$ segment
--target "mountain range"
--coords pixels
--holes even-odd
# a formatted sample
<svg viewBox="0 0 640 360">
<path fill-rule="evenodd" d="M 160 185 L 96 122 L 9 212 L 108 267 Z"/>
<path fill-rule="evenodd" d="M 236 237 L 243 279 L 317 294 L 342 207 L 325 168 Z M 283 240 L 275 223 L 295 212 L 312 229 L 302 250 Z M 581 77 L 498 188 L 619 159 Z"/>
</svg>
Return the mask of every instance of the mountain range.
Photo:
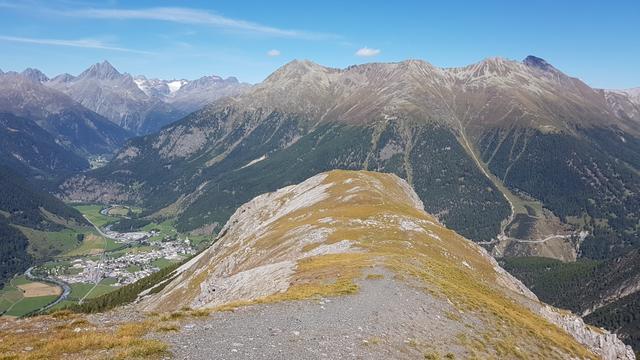
<svg viewBox="0 0 640 360">
<path fill-rule="evenodd" d="M 9 113 L 33 121 L 53 136 L 60 145 L 83 156 L 98 154 L 109 153 L 119 148 L 130 135 L 127 131 L 109 121 L 105 118 L 86 108 L 66 95 L 33 80 L 34 72 L 27 72 L 25 76 L 14 73 L 7 73 L 0 75 L 0 112 Z"/>
<path fill-rule="evenodd" d="M 171 80 L 148 79 L 143 75 L 135 76 L 120 73 L 108 61 L 93 65 L 77 76 L 62 74 L 50 79 L 37 70 L 28 69 L 23 72 L 32 74 L 30 77 L 46 86 L 63 92 L 87 108 L 105 117 L 114 123 L 136 134 L 146 134 L 157 131 L 164 126 L 183 117 L 188 114 L 221 97 L 235 95 L 247 89 L 250 85 L 239 82 L 236 78 L 230 77 L 226 79 L 216 76 L 207 76 L 191 81 L 183 79 Z"/>
<path fill-rule="evenodd" d="M 480 299 L 480 309 L 508 298 L 509 316 L 547 321 L 577 337 L 564 341 L 526 337 L 541 329 L 522 328 L 528 343 L 514 346 L 554 356 L 582 354 L 581 345 L 607 358 L 630 356 L 610 333 L 602 338 L 576 318 L 541 305 L 537 299 L 581 314 L 590 323 L 607 328 L 640 349 L 640 323 L 635 315 L 640 307 L 638 247 L 640 242 L 640 90 L 594 89 L 535 55 L 519 61 L 493 57 L 462 68 L 438 68 L 422 60 L 356 65 L 341 69 L 327 67 L 302 59 L 286 64 L 254 87 L 214 76 L 193 80 L 160 80 L 120 73 L 107 62 L 96 64 L 77 76 L 62 74 L 51 79 L 36 69 L 0 74 L 0 165 L 10 166 L 6 174 L 28 183 L 23 177 L 64 178 L 55 194 L 65 202 L 139 205 L 145 211 L 137 216 L 145 221 L 173 221 L 179 234 L 216 236 L 218 242 L 141 296 L 139 305 L 147 311 L 179 311 L 183 308 L 232 308 L 326 290 L 348 293 L 355 283 L 329 272 L 334 267 L 347 274 L 376 259 L 396 258 L 396 264 L 425 257 L 458 280 L 481 284 L 492 278 L 499 286 L 479 289 L 470 298 L 489 291 L 498 297 Z M 392 226 L 363 217 L 374 203 L 388 211 L 386 219 L 410 216 L 421 220 L 421 230 L 404 221 L 392 225 L 409 242 L 375 242 L 369 226 L 379 234 Z M 64 206 L 57 218 L 44 211 L 30 210 L 36 229 L 60 217 L 83 227 L 73 210 Z M 25 246 L 34 246 L 16 237 L 12 261 L 21 269 L 30 262 Z M 104 167 L 88 170 L 87 157 L 114 153 Z M 17 228 L 21 209 L 1 212 L 9 230 Z M 504 272 L 487 254 L 500 259 L 508 271 L 532 289 L 534 296 L 519 281 Z M 499 356 L 499 344 L 492 344 L 487 356 Z M 418 275 L 415 268 L 403 268 L 401 275 Z M 490 321 L 507 321 L 513 329 L 521 326 L 499 316 Z M 459 290 L 452 281 L 439 289 Z M 362 250 L 376 254 L 350 258 Z M 485 269 L 473 276 L 464 269 Z M 400 254 L 402 245 L 415 252 Z M 552 350 L 539 344 L 553 342 Z M 448 256 L 462 251 L 464 258 Z M 444 258 L 430 251 L 439 248 Z M 429 236 L 414 238 L 423 231 Z"/>
<path fill-rule="evenodd" d="M 89 168 L 87 160 L 74 152 L 59 144 L 54 136 L 42 128 L 35 122 L 29 119 L 16 116 L 10 113 L 0 113 L 0 150 L 0 163 L 5 164 L 24 176 L 39 176 L 47 178 L 62 174 L 73 174 Z"/>
<path fill-rule="evenodd" d="M 130 140 L 107 166 L 69 178 L 59 189 L 59 195 L 67 201 L 124 202 L 142 205 L 148 218 L 175 218 L 179 231 L 201 234 L 217 233 L 238 207 L 255 196 L 287 186 L 332 169 L 365 170 L 392 173 L 408 181 L 424 204 L 426 210 L 448 227 L 485 247 L 491 254 L 499 258 L 538 256 L 563 260 L 579 269 L 585 260 L 603 264 L 599 271 L 559 283 L 554 298 L 545 298 L 545 287 L 533 287 L 544 299 L 564 308 L 594 311 L 589 319 L 619 332 L 635 346 L 640 321 L 609 321 L 625 310 L 616 306 L 634 307 L 638 287 L 614 281 L 602 282 L 598 289 L 573 292 L 573 286 L 620 275 L 610 264 L 640 247 L 640 122 L 637 116 L 638 100 L 635 90 L 614 91 L 591 88 L 579 79 L 568 76 L 541 58 L 531 56 L 521 61 L 492 58 L 461 68 L 439 68 L 421 60 L 357 65 L 342 69 L 328 68 L 309 61 L 292 61 L 244 93 L 219 100 L 154 134 Z M 640 274 L 640 266 L 629 261 L 625 274 Z M 527 264 L 514 263 L 509 270 L 521 275 Z M 544 275 L 544 262 L 535 271 Z"/>
<path fill-rule="evenodd" d="M 3 161 L 25 176 L 37 175 L 47 178 L 60 177 L 89 168 L 89 162 L 78 158 L 90 159 L 100 155 L 108 157 L 124 144 L 125 140 L 137 134 L 153 132 L 220 97 L 236 94 L 248 88 L 248 84 L 240 83 L 234 78 L 223 79 L 216 76 L 206 76 L 196 80 L 149 80 L 142 76 L 133 77 L 119 72 L 105 61 L 93 65 L 76 77 L 68 74 L 59 75 L 51 79 L 38 69 L 28 68 L 21 73 L 0 71 L 0 112 L 6 120 L 9 115 L 18 116 L 21 120 L 12 119 L 14 127 L 6 125 L 2 130 L 12 132 L 11 136 L 3 135 L 2 152 Z M 32 122 L 45 131 L 47 135 L 32 126 Z"/>
<path fill-rule="evenodd" d="M 107 167 L 69 179 L 60 189 L 65 199 L 76 201 L 126 201 L 142 203 L 158 216 L 178 216 L 181 230 L 202 230 L 225 222 L 237 206 L 259 193 L 287 185 L 331 168 L 364 169 L 395 173 L 411 183 L 427 208 L 448 226 L 476 241 L 484 242 L 497 255 L 543 255 L 571 260 L 577 257 L 605 258 L 619 254 L 638 243 L 640 143 L 640 125 L 628 108 L 622 112 L 611 105 L 611 93 L 591 88 L 578 79 L 567 76 L 540 58 L 528 57 L 522 63 L 494 57 L 466 67 L 441 69 L 419 60 L 359 65 L 343 69 L 328 68 L 308 61 L 292 61 L 241 95 L 221 99 L 150 136 L 132 139 Z M 636 98 L 625 96 L 630 104 Z M 98 195 L 91 189 L 104 189 Z"/>
</svg>

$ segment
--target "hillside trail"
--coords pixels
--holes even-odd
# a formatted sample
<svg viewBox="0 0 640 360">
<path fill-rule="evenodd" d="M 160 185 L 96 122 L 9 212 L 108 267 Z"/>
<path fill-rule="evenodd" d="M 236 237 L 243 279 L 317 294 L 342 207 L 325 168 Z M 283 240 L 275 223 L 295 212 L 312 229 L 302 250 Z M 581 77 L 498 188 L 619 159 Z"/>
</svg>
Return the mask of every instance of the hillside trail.
<svg viewBox="0 0 640 360">
<path fill-rule="evenodd" d="M 169 344 L 173 357 L 177 359 L 410 359 L 424 358 L 432 343 L 446 343 L 460 334 L 470 335 L 471 329 L 464 324 L 479 324 L 480 320 L 472 314 L 461 314 L 460 322 L 451 322 L 443 313 L 455 311 L 453 306 L 434 297 L 422 290 L 396 280 L 393 273 L 382 268 L 376 268 L 371 271 L 384 277 L 375 280 L 363 279 L 358 282 L 361 289 L 356 294 L 332 298 L 324 298 L 247 306 L 239 308 L 232 312 L 216 312 L 205 318 L 197 319 L 181 324 L 180 331 L 173 333 L 159 333 L 152 336 Z M 464 357 L 465 348 L 454 346 L 447 350 L 458 359 Z M 430 339 L 428 344 L 422 339 Z"/>
</svg>

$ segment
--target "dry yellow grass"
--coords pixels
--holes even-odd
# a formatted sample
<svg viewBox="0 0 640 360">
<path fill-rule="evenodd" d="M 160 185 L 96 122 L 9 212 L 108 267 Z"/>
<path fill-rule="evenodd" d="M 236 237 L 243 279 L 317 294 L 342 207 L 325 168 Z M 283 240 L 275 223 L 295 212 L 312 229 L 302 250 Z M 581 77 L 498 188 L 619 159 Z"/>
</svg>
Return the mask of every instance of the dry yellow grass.
<svg viewBox="0 0 640 360">
<path fill-rule="evenodd" d="M 156 325 L 150 322 L 121 324 L 109 327 L 92 324 L 82 315 L 65 312 L 59 312 L 51 315 L 35 317 L 17 321 L 13 320 L 5 320 L 0 325 L 2 329 L 0 333 L 0 360 L 18 359 L 22 360 L 53 359 L 155 359 L 168 354 L 167 345 L 158 341 L 144 338 L 146 334 L 157 329 Z"/>
<path fill-rule="evenodd" d="M 26 297 L 55 296 L 60 295 L 61 291 L 60 287 L 53 285 L 45 283 L 39 282 L 34 282 L 30 283 L 24 284 L 16 286 L 23 291 L 23 296 Z"/>
</svg>

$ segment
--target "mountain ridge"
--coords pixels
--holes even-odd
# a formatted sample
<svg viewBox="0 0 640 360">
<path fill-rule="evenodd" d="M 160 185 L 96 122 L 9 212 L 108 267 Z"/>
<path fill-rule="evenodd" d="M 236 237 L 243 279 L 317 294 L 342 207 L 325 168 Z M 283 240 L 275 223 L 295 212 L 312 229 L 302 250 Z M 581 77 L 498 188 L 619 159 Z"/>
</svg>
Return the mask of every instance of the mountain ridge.
<svg viewBox="0 0 640 360">
<path fill-rule="evenodd" d="M 330 168 L 363 169 L 393 172 L 409 180 L 432 213 L 437 214 L 451 227 L 476 241 L 488 241 L 502 235 L 520 240 L 543 239 L 555 234 L 553 242 L 517 242 L 516 246 L 505 245 L 500 254 L 534 251 L 532 247 L 541 247 L 544 254 L 564 252 L 567 259 L 575 258 L 582 251 L 570 229 L 589 231 L 584 252 L 594 257 L 595 252 L 613 253 L 622 245 L 610 236 L 611 249 L 597 250 L 595 225 L 584 224 L 567 216 L 602 217 L 604 212 L 634 215 L 634 197 L 638 192 L 637 164 L 639 127 L 631 119 L 618 117 L 608 106 L 602 93 L 571 77 L 503 58 L 491 58 L 466 67 L 441 69 L 419 60 L 358 65 L 342 69 L 327 68 L 309 61 L 292 61 L 242 95 L 224 98 L 153 135 L 130 142 L 105 169 L 67 183 L 61 190 L 69 200 L 87 200 L 79 189 L 108 183 L 117 198 L 132 201 L 151 198 L 151 190 L 164 195 L 145 201 L 157 213 L 178 215 L 184 230 L 194 230 L 205 224 L 223 223 L 235 207 L 257 193 L 256 186 L 266 192 Z M 288 178 L 284 172 L 277 181 L 248 185 L 256 171 L 276 172 L 288 169 L 284 159 L 302 162 L 301 174 Z M 580 184 L 571 188 L 554 185 L 558 192 L 551 195 L 545 170 L 556 167 L 567 173 L 565 178 Z M 589 209 L 583 193 L 593 193 L 593 200 L 604 196 L 595 187 L 607 181 L 617 183 L 600 203 L 609 210 Z M 211 201 L 236 205 L 220 205 L 220 213 L 207 220 L 203 211 Z M 544 153 L 559 146 L 567 148 L 549 157 Z M 623 235 L 627 224 L 626 220 L 615 230 Z M 627 236 L 623 243 L 633 243 L 634 236 Z M 236 194 L 239 187 L 251 194 Z M 144 184 L 130 192 L 131 184 Z M 505 218 L 515 226 L 504 226 Z M 481 219 L 479 212 L 491 215 Z M 147 177 L 139 172 L 144 167 Z"/>
<path fill-rule="evenodd" d="M 473 322 L 473 332 L 490 334 L 508 323 L 511 337 L 503 333 L 484 337 L 495 339 L 508 337 L 517 344 L 502 354 L 498 342 L 484 342 L 481 348 L 463 345 L 461 350 L 450 342 L 431 351 L 453 351 L 460 356 L 514 356 L 518 353 L 538 353 L 542 357 L 593 357 L 570 342 L 576 340 L 604 359 L 635 358 L 632 351 L 613 336 L 588 327 L 575 316 L 563 313 L 539 302 L 529 290 L 503 270 L 485 250 L 442 226 L 436 218 L 424 212 L 421 201 L 408 184 L 395 175 L 361 171 L 336 170 L 316 175 L 302 182 L 259 196 L 240 207 L 225 226 L 215 244 L 177 269 L 173 277 L 158 291 L 147 291 L 137 306 L 146 311 L 170 311 L 184 308 L 227 310 L 253 305 L 262 308 L 267 304 L 316 298 L 354 297 L 365 281 L 394 281 L 407 284 L 431 299 L 429 309 L 441 309 L 442 304 L 457 316 L 441 314 L 437 319 L 448 318 L 441 331 L 446 332 L 458 322 Z M 393 344 L 398 339 L 388 333 L 386 343 Z M 420 335 L 420 325 L 414 324 L 413 331 Z M 369 322 L 360 319 L 362 327 L 369 328 Z M 463 331 L 465 337 L 476 338 L 472 333 Z M 529 326 L 540 326 L 546 330 L 532 330 Z M 423 340 L 418 334 L 415 343 L 420 344 Z"/>
</svg>

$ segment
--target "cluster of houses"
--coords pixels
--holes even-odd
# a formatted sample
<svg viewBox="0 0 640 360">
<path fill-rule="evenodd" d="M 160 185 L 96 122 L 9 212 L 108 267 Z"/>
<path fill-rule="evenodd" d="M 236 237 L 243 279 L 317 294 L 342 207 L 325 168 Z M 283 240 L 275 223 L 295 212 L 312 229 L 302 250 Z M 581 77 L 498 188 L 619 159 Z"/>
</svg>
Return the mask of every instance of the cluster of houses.
<svg viewBox="0 0 640 360">
<path fill-rule="evenodd" d="M 122 243 L 128 243 L 142 241 L 154 236 L 158 235 L 157 231 L 153 230 L 149 232 L 130 232 L 122 233 L 106 229 L 105 228 L 104 232 L 107 237 L 112 239 L 117 242 Z"/>
<path fill-rule="evenodd" d="M 153 242 L 152 248 L 148 251 L 131 252 L 118 257 L 114 257 L 104 256 L 100 259 L 96 260 L 89 258 L 81 258 L 73 260 L 69 266 L 69 270 L 60 275 L 58 270 L 50 274 L 63 281 L 69 283 L 96 283 L 105 278 L 112 278 L 118 280 L 112 285 L 117 286 L 129 284 L 160 270 L 153 264 L 157 259 L 180 260 L 187 256 L 192 255 L 195 251 L 191 246 L 187 239 L 167 242 L 161 241 Z M 74 271 L 70 269 L 79 269 Z"/>
</svg>

